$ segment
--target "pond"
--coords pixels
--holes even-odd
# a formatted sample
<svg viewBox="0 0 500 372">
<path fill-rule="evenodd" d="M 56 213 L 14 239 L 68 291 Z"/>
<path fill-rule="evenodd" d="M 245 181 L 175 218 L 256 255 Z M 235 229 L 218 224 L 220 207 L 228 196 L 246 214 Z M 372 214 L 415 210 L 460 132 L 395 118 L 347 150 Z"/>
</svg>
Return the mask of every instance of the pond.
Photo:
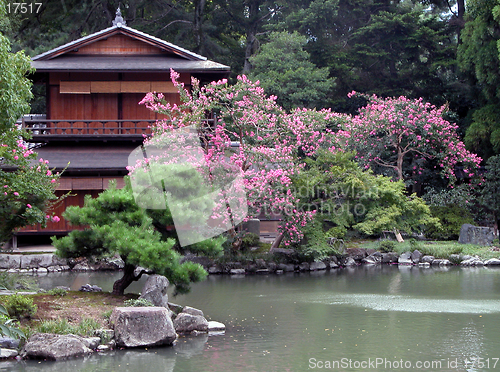
<svg viewBox="0 0 500 372">
<path fill-rule="evenodd" d="M 310 370 L 367 371 L 415 370 L 432 371 L 485 371 L 500 370 L 500 270 L 481 268 L 430 268 L 384 266 L 344 269 L 328 272 L 237 277 L 233 276 L 211 276 L 204 282 L 195 284 L 189 294 L 169 299 L 173 302 L 202 309 L 208 318 L 226 323 L 226 334 L 220 335 L 180 338 L 174 347 L 118 351 L 74 360 L 55 362 L 24 361 L 0 363 L 0 370 L 11 371 L 182 371 L 306 371 Z M 71 285 L 75 289 L 88 282 L 109 291 L 118 273 L 66 274 L 40 277 L 40 286 L 48 288 L 57 285 Z M 141 287 L 139 283 L 131 291 L 139 292 Z"/>
</svg>

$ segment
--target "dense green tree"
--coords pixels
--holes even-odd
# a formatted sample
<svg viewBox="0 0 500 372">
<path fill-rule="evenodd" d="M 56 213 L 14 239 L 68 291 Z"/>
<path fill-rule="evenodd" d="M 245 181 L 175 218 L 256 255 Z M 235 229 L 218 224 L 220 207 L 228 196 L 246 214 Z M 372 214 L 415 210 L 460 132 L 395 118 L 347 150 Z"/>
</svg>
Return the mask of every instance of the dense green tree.
<svg viewBox="0 0 500 372">
<path fill-rule="evenodd" d="M 500 41 L 500 7 L 496 1 L 482 0 L 470 0 L 467 5 L 466 25 L 461 34 L 462 42 L 458 50 L 458 60 L 460 68 L 471 76 L 471 79 L 479 91 L 475 104 L 476 108 L 472 115 L 472 122 L 466 133 L 465 141 L 470 148 L 486 157 L 500 152 L 500 75 L 499 71 L 500 65 L 499 51 Z"/>
<path fill-rule="evenodd" d="M 41 161 L 37 164 L 33 164 L 36 155 L 23 140 L 28 134 L 16 126 L 16 121 L 24 114 L 29 113 L 29 101 L 32 97 L 31 90 L 31 82 L 26 76 L 32 71 L 29 60 L 23 52 L 10 53 L 10 43 L 6 37 L 0 34 L 0 190 L 0 246 L 12 237 L 13 231 L 17 228 L 32 224 L 39 223 L 45 225 L 50 201 L 56 199 L 54 192 L 57 175 L 53 175 L 45 161 Z M 5 18 L 6 13 L 5 2 L 0 0 L 0 19 Z"/>
<path fill-rule="evenodd" d="M 163 211 L 164 215 L 153 214 L 154 219 L 150 217 L 147 211 L 139 207 L 135 201 L 130 184 L 127 182 L 125 188 L 121 189 L 111 188 L 99 194 L 97 198 L 87 197 L 83 208 L 74 206 L 67 208 L 63 215 L 73 226 L 83 227 L 83 230 L 73 230 L 68 236 L 58 239 L 53 237 L 53 243 L 57 250 L 57 254 L 64 258 L 85 257 L 90 258 L 112 256 L 118 254 L 125 263 L 123 277 L 115 282 L 113 286 L 113 294 L 123 294 L 124 290 L 134 281 L 138 280 L 145 271 L 135 272 L 138 266 L 145 268 L 155 273 L 166 276 L 179 292 L 188 291 L 190 283 L 199 281 L 206 277 L 206 272 L 201 265 L 188 261 L 181 263 L 181 256 L 178 251 L 180 247 L 174 233 L 162 238 L 162 234 L 155 229 L 154 225 L 164 223 L 173 227 L 172 220 L 167 209 Z M 194 252 L 201 250 L 204 254 L 219 254 L 222 249 L 223 238 L 217 238 L 188 247 Z"/>
<path fill-rule="evenodd" d="M 448 22 L 418 3 L 357 0 L 313 0 L 307 7 L 303 7 L 287 16 L 285 24 L 289 30 L 298 30 L 310 38 L 306 48 L 311 55 L 311 60 L 319 67 L 329 67 L 331 76 L 336 77 L 337 86 L 335 90 L 332 105 L 335 110 L 354 113 L 361 102 L 346 101 L 346 94 L 352 90 L 384 96 L 395 96 L 404 95 L 415 98 L 422 97 L 437 104 L 444 104 L 452 92 L 454 51 L 455 39 L 451 37 Z"/>
<path fill-rule="evenodd" d="M 287 32 L 274 32 L 269 37 L 269 42 L 264 44 L 256 55 L 249 59 L 253 67 L 250 77 L 254 80 L 258 80 L 268 95 L 278 96 L 277 103 L 287 110 L 299 107 L 314 107 L 321 108 L 326 105 L 327 97 L 334 85 L 334 80 L 328 77 L 328 68 L 317 68 L 310 60 L 310 54 L 303 49 L 307 42 L 307 38 L 295 32 L 291 34 Z"/>
<path fill-rule="evenodd" d="M 484 186 L 482 190 L 481 203 L 490 211 L 493 216 L 494 222 L 496 224 L 497 230 L 500 226 L 500 155 L 495 155 L 497 156 L 490 157 L 487 162 Z"/>
<path fill-rule="evenodd" d="M 384 231 L 422 232 L 424 228 L 430 226 L 439 227 L 438 220 L 431 216 L 429 208 L 424 201 L 415 195 L 407 196 L 403 181 L 393 182 L 390 177 L 375 175 L 369 170 L 363 170 L 354 159 L 354 153 L 331 152 L 324 150 L 319 150 L 315 157 L 306 159 L 306 168 L 293 179 L 294 191 L 300 201 L 298 210 L 315 210 L 314 222 L 306 227 L 304 244 L 297 248 L 313 258 L 319 258 L 323 255 L 331 253 L 331 248 L 326 243 L 328 237 L 342 238 L 348 230 L 357 230 L 368 235 L 377 235 Z"/>
</svg>

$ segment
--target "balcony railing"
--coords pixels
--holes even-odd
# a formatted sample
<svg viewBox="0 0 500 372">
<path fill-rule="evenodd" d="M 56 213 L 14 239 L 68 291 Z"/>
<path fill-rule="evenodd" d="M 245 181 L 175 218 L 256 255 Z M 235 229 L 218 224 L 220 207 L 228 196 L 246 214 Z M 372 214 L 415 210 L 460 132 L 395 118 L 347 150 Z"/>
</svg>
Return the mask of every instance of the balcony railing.
<svg viewBox="0 0 500 372">
<path fill-rule="evenodd" d="M 91 139 L 108 138 L 142 138 L 152 133 L 150 127 L 157 120 L 55 120 L 23 118 L 22 123 L 23 128 L 31 133 L 34 141 L 59 140 L 69 139 L 72 137 Z"/>
</svg>

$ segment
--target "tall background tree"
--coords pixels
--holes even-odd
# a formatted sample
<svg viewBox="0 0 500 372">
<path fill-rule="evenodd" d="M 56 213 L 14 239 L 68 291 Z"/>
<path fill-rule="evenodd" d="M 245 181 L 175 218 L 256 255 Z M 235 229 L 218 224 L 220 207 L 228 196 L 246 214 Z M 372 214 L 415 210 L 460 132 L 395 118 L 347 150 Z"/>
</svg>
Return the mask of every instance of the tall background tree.
<svg viewBox="0 0 500 372">
<path fill-rule="evenodd" d="M 467 10 L 466 23 L 461 35 L 462 43 L 459 47 L 458 61 L 461 68 L 469 77 L 476 97 L 474 110 L 469 114 L 471 123 L 466 132 L 465 140 L 468 146 L 486 158 L 492 155 L 500 153 L 500 60 L 499 56 L 500 38 L 500 6 L 497 1 L 479 0 L 472 0 L 467 2 Z"/>
<path fill-rule="evenodd" d="M 31 89 L 31 81 L 26 76 L 32 71 L 29 58 L 22 52 L 12 53 L 9 40 L 0 33 L 0 190 L 0 245 L 9 240 L 16 228 L 37 223 L 45 225 L 47 218 L 47 211 L 51 200 L 55 200 L 54 190 L 58 175 L 53 175 L 46 162 L 42 159 L 37 163 L 33 162 L 36 155 L 23 140 L 29 135 L 16 126 L 16 121 L 30 110 L 29 102 L 32 96 Z M 11 26 L 6 17 L 6 1 L 0 0 L 0 18 L 2 22 L 1 26 L 3 30 L 9 31 Z"/>
</svg>

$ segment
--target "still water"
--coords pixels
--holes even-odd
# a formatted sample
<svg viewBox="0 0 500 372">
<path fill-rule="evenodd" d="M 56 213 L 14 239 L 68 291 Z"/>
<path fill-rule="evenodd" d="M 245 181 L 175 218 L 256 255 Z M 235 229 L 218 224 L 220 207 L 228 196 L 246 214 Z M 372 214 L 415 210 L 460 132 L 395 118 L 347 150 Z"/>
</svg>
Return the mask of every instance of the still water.
<svg viewBox="0 0 500 372">
<path fill-rule="evenodd" d="M 206 281 L 193 285 L 191 293 L 170 299 L 169 301 L 202 309 L 208 318 L 226 323 L 226 334 L 220 335 L 180 338 L 174 347 L 117 351 L 75 360 L 55 362 L 0 362 L 0 371 L 114 371 L 153 372 L 215 371 L 219 372 L 254 371 L 302 371 L 325 370 L 348 371 L 500 371 L 500 269 L 472 268 L 429 269 L 391 266 L 345 269 L 329 272 L 238 277 L 222 276 L 210 276 Z M 109 291 L 118 273 L 54 274 L 40 279 L 40 287 L 49 288 L 56 285 L 66 285 L 76 289 L 87 283 L 98 285 Z M 131 288 L 131 292 L 139 292 L 142 287 L 139 283 Z"/>
</svg>

